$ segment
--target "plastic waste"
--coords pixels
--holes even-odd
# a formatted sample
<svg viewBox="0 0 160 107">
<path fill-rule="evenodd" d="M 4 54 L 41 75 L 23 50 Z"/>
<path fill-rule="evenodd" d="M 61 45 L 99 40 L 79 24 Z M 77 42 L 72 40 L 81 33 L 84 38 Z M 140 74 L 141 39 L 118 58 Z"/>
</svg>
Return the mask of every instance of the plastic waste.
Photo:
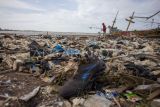
<svg viewBox="0 0 160 107">
<path fill-rule="evenodd" d="M 118 93 L 116 92 L 105 92 L 97 91 L 96 94 L 100 96 L 104 97 L 111 100 L 112 98 L 113 100 L 113 98 L 118 96 Z"/>
<path fill-rule="evenodd" d="M 70 48 L 66 50 L 65 53 L 67 55 L 79 55 L 80 54 L 80 50 L 71 48 Z"/>
<path fill-rule="evenodd" d="M 32 42 L 33 43 L 29 44 L 30 52 L 30 56 L 44 56 L 48 54 L 49 52 L 49 51 L 45 49 L 46 48 L 40 46 L 36 41 L 32 41 Z"/>
<path fill-rule="evenodd" d="M 60 96 L 62 96 L 62 97 L 67 99 L 71 97 L 78 96 L 79 96 L 83 93 L 87 92 L 93 89 L 92 87 L 94 87 L 94 82 L 96 81 L 97 77 L 98 77 L 103 74 L 103 70 L 105 69 L 105 63 L 103 61 L 99 60 L 100 61 L 95 61 L 88 64 L 86 64 L 80 65 L 77 71 L 77 75 L 76 73 L 75 76 L 65 83 L 59 91 Z"/>
<path fill-rule="evenodd" d="M 127 70 L 129 70 L 133 71 L 133 75 L 143 77 L 148 79 L 157 80 L 157 79 L 153 74 L 152 75 L 150 71 L 143 66 L 137 65 L 136 65 L 133 63 L 127 63 L 129 64 L 125 64 L 125 68 L 126 66 Z"/>
<path fill-rule="evenodd" d="M 53 48 L 52 52 L 63 52 L 64 50 L 60 44 L 58 44 Z"/>
<path fill-rule="evenodd" d="M 35 63 L 34 65 L 33 63 L 30 67 L 30 69 L 32 73 L 37 71 Z"/>
<path fill-rule="evenodd" d="M 98 46 L 98 42 L 96 41 L 86 41 L 89 47 L 91 47 L 95 49 L 99 49 L 101 47 Z"/>
</svg>

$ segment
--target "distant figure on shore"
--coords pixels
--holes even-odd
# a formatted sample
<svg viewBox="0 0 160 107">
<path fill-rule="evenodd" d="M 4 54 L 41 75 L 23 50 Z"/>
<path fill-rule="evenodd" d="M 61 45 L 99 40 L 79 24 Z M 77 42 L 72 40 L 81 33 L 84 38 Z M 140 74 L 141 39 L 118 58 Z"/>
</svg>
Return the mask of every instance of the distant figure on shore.
<svg viewBox="0 0 160 107">
<path fill-rule="evenodd" d="M 103 36 L 106 36 L 106 26 L 103 22 L 102 25 Z"/>
</svg>

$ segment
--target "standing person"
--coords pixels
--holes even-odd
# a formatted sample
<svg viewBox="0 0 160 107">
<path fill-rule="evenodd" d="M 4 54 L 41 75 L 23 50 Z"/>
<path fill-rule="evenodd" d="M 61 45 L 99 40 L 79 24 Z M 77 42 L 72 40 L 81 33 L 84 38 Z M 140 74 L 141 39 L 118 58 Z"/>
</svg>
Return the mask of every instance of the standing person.
<svg viewBox="0 0 160 107">
<path fill-rule="evenodd" d="M 103 36 L 106 36 L 106 26 L 103 22 L 102 25 Z"/>
</svg>

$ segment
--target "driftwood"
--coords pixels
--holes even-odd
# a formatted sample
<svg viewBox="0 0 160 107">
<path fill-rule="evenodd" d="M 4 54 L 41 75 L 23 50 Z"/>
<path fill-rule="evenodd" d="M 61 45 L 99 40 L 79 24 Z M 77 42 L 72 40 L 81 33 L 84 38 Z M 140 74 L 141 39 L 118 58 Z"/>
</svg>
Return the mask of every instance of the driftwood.
<svg viewBox="0 0 160 107">
<path fill-rule="evenodd" d="M 98 78 L 98 81 L 103 83 L 107 83 L 105 84 L 109 83 L 110 84 L 112 82 L 121 83 L 119 82 L 126 83 L 124 84 L 130 87 L 134 87 L 138 85 L 145 84 L 143 85 L 148 84 L 154 84 L 158 82 L 149 79 L 143 78 L 145 77 L 140 77 L 127 74 L 120 74 L 116 76 L 106 74 L 105 73 L 102 77 Z"/>
<path fill-rule="evenodd" d="M 160 89 L 158 89 L 156 90 L 149 95 L 147 99 L 147 100 L 151 100 L 156 97 L 160 95 Z"/>
<path fill-rule="evenodd" d="M 158 82 L 148 79 L 144 78 L 145 77 L 140 77 L 126 74 L 120 74 L 121 76 L 121 78 L 127 78 L 125 79 L 129 78 L 128 79 L 130 78 L 137 81 L 137 84 L 153 84 Z"/>
<path fill-rule="evenodd" d="M 3 74 L 14 71 L 11 69 L 7 69 L 9 70 L 0 71 L 0 75 Z"/>
<path fill-rule="evenodd" d="M 30 51 L 28 50 L 16 50 L 6 49 L 4 50 L 0 50 L 0 53 L 12 54 L 21 53 L 26 53 Z"/>
<path fill-rule="evenodd" d="M 133 89 L 137 91 L 144 90 L 142 91 L 147 90 L 153 90 L 159 88 L 160 88 L 160 84 L 151 84 L 147 85 L 139 85 Z"/>
<path fill-rule="evenodd" d="M 40 86 L 39 86 L 36 88 L 31 92 L 30 93 L 20 97 L 19 99 L 20 99 L 27 102 L 28 101 L 36 95 L 37 95 L 37 94 L 39 91 L 40 90 Z"/>
</svg>

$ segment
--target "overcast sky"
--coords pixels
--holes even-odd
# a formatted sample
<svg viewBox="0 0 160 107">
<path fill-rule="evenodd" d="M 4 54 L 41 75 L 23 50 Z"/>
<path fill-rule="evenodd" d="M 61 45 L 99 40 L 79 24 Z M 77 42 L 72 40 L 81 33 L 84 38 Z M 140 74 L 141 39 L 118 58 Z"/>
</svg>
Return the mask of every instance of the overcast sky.
<svg viewBox="0 0 160 107">
<path fill-rule="evenodd" d="M 88 28 L 92 26 L 95 27 L 101 27 L 101 23 L 104 22 L 107 26 L 112 24 L 112 22 L 115 16 L 117 11 L 119 10 L 119 14 L 117 20 L 116 26 L 121 29 L 125 30 L 128 23 L 124 19 L 130 16 L 131 16 L 132 12 L 135 11 L 135 15 L 138 16 L 149 16 L 160 10 L 160 0 L 0 0 L 0 27 L 3 28 L 13 29 L 26 30 L 52 31 L 71 32 L 98 32 L 98 30 L 94 29 L 90 29 Z M 139 22 L 140 21 L 146 21 L 143 19 L 135 19 L 136 23 L 131 25 L 130 30 L 139 29 L 146 29 L 151 28 L 151 24 Z M 160 14 L 154 17 L 154 18 L 156 22 L 160 22 Z M 154 28 L 158 25 L 153 25 Z"/>
</svg>

